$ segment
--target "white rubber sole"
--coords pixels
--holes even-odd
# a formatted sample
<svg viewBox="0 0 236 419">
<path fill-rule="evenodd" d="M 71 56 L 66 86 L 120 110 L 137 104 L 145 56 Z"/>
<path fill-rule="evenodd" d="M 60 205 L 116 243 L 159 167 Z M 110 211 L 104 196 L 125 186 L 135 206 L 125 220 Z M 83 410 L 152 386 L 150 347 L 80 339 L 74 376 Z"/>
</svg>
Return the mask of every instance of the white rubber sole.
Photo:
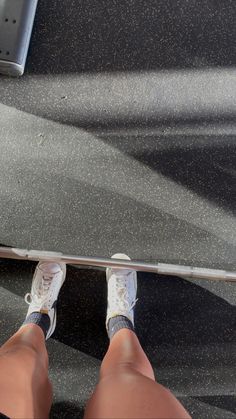
<svg viewBox="0 0 236 419">
<path fill-rule="evenodd" d="M 46 336 L 46 340 L 49 339 L 54 332 L 56 327 L 57 317 L 57 308 L 55 308 L 54 311 L 54 315 L 52 323 L 48 332 Z M 64 263 L 60 263 L 56 262 L 60 267 L 63 273 L 62 283 L 60 289 L 61 289 L 65 281 L 66 277 L 66 264 Z M 37 265 L 38 266 L 40 263 Z"/>
</svg>

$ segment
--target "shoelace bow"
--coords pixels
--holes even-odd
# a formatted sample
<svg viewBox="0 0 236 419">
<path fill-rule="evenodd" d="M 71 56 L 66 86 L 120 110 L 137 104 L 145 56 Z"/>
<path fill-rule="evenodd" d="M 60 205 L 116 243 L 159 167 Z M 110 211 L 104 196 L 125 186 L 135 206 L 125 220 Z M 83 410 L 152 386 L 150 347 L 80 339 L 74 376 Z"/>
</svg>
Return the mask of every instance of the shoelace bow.
<svg viewBox="0 0 236 419">
<path fill-rule="evenodd" d="M 116 285 L 117 293 L 119 297 L 119 300 L 116 300 L 120 303 L 121 302 L 123 306 L 124 310 L 126 310 L 130 312 L 134 307 L 138 299 L 135 299 L 130 305 L 130 302 L 128 298 L 128 292 L 127 287 L 123 285 L 123 276 L 120 276 L 116 274 L 116 278 L 117 280 Z"/>
<path fill-rule="evenodd" d="M 25 296 L 25 302 L 29 305 L 33 302 L 38 305 L 39 301 L 42 305 L 45 302 L 48 297 L 48 293 L 50 288 L 51 282 L 53 277 L 50 275 L 43 275 L 42 278 L 41 283 L 38 290 L 38 296 L 37 294 L 33 295 L 31 293 L 27 293 Z"/>
</svg>

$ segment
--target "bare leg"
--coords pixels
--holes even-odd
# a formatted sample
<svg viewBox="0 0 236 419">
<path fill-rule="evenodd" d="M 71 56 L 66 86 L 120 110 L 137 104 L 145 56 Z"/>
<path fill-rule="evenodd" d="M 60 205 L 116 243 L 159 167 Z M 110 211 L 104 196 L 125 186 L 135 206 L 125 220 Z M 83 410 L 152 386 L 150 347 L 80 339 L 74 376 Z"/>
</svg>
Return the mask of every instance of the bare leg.
<svg viewBox="0 0 236 419">
<path fill-rule="evenodd" d="M 12 418 L 29 418 L 46 419 L 49 415 L 50 408 L 52 403 L 52 387 L 48 377 L 48 356 L 45 343 L 45 336 L 47 340 L 54 332 L 56 325 L 56 301 L 61 287 L 64 282 L 66 274 L 66 268 L 65 264 L 57 264 L 53 262 L 40 262 L 36 268 L 32 282 L 31 293 L 26 294 L 25 299 L 29 306 L 26 318 L 24 324 L 0 349 L 0 412 Z"/>
<path fill-rule="evenodd" d="M 52 401 L 52 387 L 48 377 L 48 355 L 46 350 L 44 333 L 40 327 L 34 324 L 28 324 L 20 328 L 0 349 L 0 411 L 7 416 L 14 418 L 46 418 L 48 417 Z"/>
<path fill-rule="evenodd" d="M 190 416 L 169 390 L 154 381 L 154 372 L 141 346 L 135 333 L 127 329 L 121 329 L 112 339 L 107 353 L 102 363 L 99 382 L 87 406 L 84 418 L 172 418 L 190 418 Z"/>
<path fill-rule="evenodd" d="M 138 339 L 133 330 L 134 320 L 134 315 L 133 308 L 136 302 L 137 284 L 137 273 L 133 270 L 108 268 L 106 274 L 108 289 L 108 300 L 106 324 L 110 341 L 110 346 L 104 359 L 101 366 L 99 382 L 87 406 L 84 418 L 158 418 L 178 419 L 190 418 L 189 414 L 171 393 L 171 392 L 155 381 L 154 373 L 150 363 L 140 344 Z M 128 260 L 128 256 L 124 254 L 115 254 L 114 258 Z"/>
</svg>

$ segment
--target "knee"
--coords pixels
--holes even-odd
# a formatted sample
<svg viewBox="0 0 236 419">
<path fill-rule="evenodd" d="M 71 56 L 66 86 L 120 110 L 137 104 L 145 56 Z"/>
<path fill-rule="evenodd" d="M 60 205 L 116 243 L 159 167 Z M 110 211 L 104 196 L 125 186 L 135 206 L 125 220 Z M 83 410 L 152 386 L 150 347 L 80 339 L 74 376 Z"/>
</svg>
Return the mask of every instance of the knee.
<svg viewBox="0 0 236 419">
<path fill-rule="evenodd" d="M 103 363 L 102 363 L 100 371 L 100 378 L 109 377 L 107 376 L 115 375 L 117 376 L 122 375 L 126 373 L 131 373 L 136 370 L 136 368 L 135 363 L 131 362 L 118 362 L 115 364 L 111 365 L 107 365 Z"/>
<path fill-rule="evenodd" d="M 109 418 L 114 417 L 114 412 L 116 412 L 116 417 L 148 417 L 152 418 L 156 417 L 163 418 L 186 418 L 190 419 L 189 415 L 172 394 L 171 392 L 161 385 L 146 377 L 132 370 L 122 368 L 113 374 L 101 378 L 93 395 L 87 405 L 85 418 Z"/>
<path fill-rule="evenodd" d="M 0 349 L 0 358 L 3 357 L 7 361 L 8 359 L 16 363 L 23 365 L 26 370 L 32 368 L 34 368 L 36 363 L 44 369 L 48 370 L 48 355 L 46 350 L 42 352 L 37 351 L 34 346 L 28 344 L 22 343 L 17 343 L 10 347 L 4 347 Z"/>
<path fill-rule="evenodd" d="M 14 377 L 15 376 L 17 377 L 16 384 L 26 383 L 32 380 L 37 381 L 39 387 L 44 386 L 50 387 L 50 383 L 48 378 L 48 374 L 47 361 L 35 351 L 35 349 L 29 346 L 18 344 L 13 347 L 0 352 L 0 356 L 1 376 L 4 370 L 4 376 Z"/>
<path fill-rule="evenodd" d="M 133 361 L 125 361 L 117 362 L 116 364 L 108 366 L 102 364 L 100 372 L 100 377 L 102 378 L 108 376 L 114 375 L 117 376 L 121 376 L 127 374 L 130 376 L 139 374 L 149 378 L 153 380 L 155 380 L 154 372 L 153 371 L 152 367 L 148 365 L 145 363 L 143 364 L 139 362 L 136 362 L 132 360 Z"/>
<path fill-rule="evenodd" d="M 133 365 L 128 364 L 119 365 L 119 366 L 108 374 L 106 374 L 100 378 L 99 382 L 93 394 L 86 407 L 85 418 L 109 418 L 114 417 L 114 411 L 117 417 L 147 417 L 146 412 L 143 412 L 142 405 L 146 404 L 147 388 L 146 390 L 147 384 L 146 380 L 152 381 L 138 373 L 133 369 Z M 139 416 L 135 415 L 137 410 L 139 410 Z M 152 417 L 157 417 L 153 415 Z"/>
</svg>

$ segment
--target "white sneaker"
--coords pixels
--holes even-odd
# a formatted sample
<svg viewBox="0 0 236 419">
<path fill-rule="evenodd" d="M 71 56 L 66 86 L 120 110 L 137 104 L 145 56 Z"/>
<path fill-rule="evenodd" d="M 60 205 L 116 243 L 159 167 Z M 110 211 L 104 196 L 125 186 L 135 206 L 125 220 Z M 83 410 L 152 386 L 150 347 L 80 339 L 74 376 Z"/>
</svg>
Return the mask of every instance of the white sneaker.
<svg viewBox="0 0 236 419">
<path fill-rule="evenodd" d="M 134 313 L 133 309 L 137 301 L 136 297 L 137 291 L 137 272 L 133 270 L 121 268 L 107 268 L 106 273 L 107 282 L 108 288 L 108 302 L 107 309 L 106 326 L 108 329 L 108 323 L 110 319 L 116 316 L 121 315 L 127 317 L 132 323 L 134 326 Z M 116 254 L 111 257 L 117 259 L 131 260 L 128 256 L 124 254 Z"/>
<path fill-rule="evenodd" d="M 50 327 L 47 333 L 46 338 L 47 339 L 52 335 L 55 329 L 56 325 L 56 305 L 59 292 L 65 280 L 66 274 L 66 264 L 62 263 L 46 262 L 39 262 L 36 268 L 33 279 L 32 283 L 31 292 L 25 295 L 25 302 L 30 305 L 26 316 L 34 312 L 39 312 L 44 314 L 48 314 L 50 321 Z"/>
</svg>

